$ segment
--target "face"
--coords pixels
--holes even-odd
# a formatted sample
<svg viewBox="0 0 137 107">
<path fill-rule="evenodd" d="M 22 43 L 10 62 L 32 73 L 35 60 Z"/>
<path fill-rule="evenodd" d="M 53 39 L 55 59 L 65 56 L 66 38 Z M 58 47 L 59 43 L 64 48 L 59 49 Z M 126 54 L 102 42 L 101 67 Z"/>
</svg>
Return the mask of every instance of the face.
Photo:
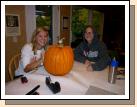
<svg viewBox="0 0 137 107">
<path fill-rule="evenodd" d="M 89 44 L 90 43 L 91 43 L 93 39 L 93 32 L 92 28 L 88 27 L 85 32 L 85 38 Z"/>
<path fill-rule="evenodd" d="M 38 33 L 36 37 L 36 41 L 38 46 L 41 47 L 45 46 L 48 41 L 48 33 L 46 31 L 42 31 Z"/>
</svg>

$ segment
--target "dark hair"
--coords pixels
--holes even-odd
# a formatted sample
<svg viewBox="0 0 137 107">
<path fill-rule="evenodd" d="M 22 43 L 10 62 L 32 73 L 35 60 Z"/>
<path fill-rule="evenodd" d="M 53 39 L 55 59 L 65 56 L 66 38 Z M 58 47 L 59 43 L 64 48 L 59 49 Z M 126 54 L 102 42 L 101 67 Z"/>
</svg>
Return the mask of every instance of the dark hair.
<svg viewBox="0 0 137 107">
<path fill-rule="evenodd" d="M 94 33 L 94 27 L 91 25 L 87 25 L 84 30 L 84 32 L 85 32 L 87 28 L 91 28 Z"/>
</svg>

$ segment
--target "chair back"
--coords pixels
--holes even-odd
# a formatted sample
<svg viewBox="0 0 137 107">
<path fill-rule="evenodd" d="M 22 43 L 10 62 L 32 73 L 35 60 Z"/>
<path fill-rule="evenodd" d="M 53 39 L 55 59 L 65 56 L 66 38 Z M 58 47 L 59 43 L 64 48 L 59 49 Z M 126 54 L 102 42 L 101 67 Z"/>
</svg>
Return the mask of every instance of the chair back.
<svg viewBox="0 0 137 107">
<path fill-rule="evenodd" d="M 11 58 L 11 59 L 9 63 L 9 69 L 8 67 L 10 79 L 13 80 L 14 79 L 15 71 L 18 67 L 19 66 L 19 62 L 21 57 L 21 54 L 19 53 L 15 55 Z"/>
</svg>

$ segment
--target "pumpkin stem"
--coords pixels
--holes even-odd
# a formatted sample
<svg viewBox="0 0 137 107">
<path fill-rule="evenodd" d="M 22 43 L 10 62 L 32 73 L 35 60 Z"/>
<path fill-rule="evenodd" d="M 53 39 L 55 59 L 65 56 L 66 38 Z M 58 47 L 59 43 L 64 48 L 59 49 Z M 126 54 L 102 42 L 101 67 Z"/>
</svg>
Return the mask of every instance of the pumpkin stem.
<svg viewBox="0 0 137 107">
<path fill-rule="evenodd" d="M 65 38 L 64 37 L 60 39 L 59 42 L 58 42 L 60 47 L 63 47 L 64 46 L 63 41 Z"/>
</svg>

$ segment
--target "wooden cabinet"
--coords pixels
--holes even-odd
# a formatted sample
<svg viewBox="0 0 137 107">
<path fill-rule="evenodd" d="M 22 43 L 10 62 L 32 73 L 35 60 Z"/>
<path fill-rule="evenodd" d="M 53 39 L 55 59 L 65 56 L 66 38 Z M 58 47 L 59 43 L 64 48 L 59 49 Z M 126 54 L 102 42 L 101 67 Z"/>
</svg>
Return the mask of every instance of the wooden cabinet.
<svg viewBox="0 0 137 107">
<path fill-rule="evenodd" d="M 70 19 L 70 5 L 61 5 L 60 8 L 60 38 L 65 37 L 64 44 L 65 45 L 69 45 L 70 41 L 70 22 L 71 24 Z M 67 28 L 63 28 L 66 27 L 67 24 Z"/>
</svg>

